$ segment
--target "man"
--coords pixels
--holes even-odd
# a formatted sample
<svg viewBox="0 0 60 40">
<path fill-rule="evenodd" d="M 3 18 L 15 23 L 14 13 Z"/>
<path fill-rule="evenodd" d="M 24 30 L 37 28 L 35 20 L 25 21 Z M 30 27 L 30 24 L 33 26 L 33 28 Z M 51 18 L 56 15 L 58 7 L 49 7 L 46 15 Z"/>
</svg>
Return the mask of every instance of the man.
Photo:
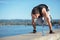
<svg viewBox="0 0 60 40">
<path fill-rule="evenodd" d="M 34 30 L 33 28 L 33 33 L 36 33 L 36 24 L 35 19 L 39 19 L 40 17 L 42 19 L 43 16 L 44 18 L 48 24 L 49 26 L 50 32 L 48 33 L 54 33 L 52 30 L 52 25 L 48 16 L 49 16 L 48 13 L 49 10 L 47 5 L 43 4 L 41 4 L 37 6 L 32 9 L 32 15 L 31 13 L 32 19 L 32 23 Z"/>
</svg>

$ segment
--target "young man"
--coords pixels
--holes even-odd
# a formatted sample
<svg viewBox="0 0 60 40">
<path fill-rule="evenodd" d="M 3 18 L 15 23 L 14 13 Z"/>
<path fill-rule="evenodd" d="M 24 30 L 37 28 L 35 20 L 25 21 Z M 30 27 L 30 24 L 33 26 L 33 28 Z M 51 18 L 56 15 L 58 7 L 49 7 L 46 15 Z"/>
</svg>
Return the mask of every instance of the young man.
<svg viewBox="0 0 60 40">
<path fill-rule="evenodd" d="M 49 26 L 50 32 L 48 33 L 53 33 L 52 29 L 52 25 L 48 16 L 49 16 L 48 13 L 49 10 L 47 5 L 43 4 L 41 4 L 37 6 L 32 9 L 32 15 L 31 13 L 32 19 L 32 23 L 34 30 L 33 28 L 33 33 L 36 33 L 36 24 L 35 19 L 36 19 L 44 17 L 44 19 L 45 19 Z"/>
</svg>

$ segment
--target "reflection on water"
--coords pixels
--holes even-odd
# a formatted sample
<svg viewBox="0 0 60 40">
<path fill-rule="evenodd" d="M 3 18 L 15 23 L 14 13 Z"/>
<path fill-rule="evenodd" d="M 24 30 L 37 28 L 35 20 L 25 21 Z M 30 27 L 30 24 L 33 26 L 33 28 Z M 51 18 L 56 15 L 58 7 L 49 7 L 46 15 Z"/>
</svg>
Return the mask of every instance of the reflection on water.
<svg viewBox="0 0 60 40">
<path fill-rule="evenodd" d="M 7 25 L 5 26 L 0 26 L 0 37 L 10 36 L 15 35 L 25 34 L 29 33 L 33 31 L 33 27 L 31 26 L 19 25 L 9 25 L 11 26 Z M 43 27 L 41 26 L 37 26 L 36 30 L 37 28 L 37 32 L 42 32 Z M 44 31 L 48 31 L 49 29 L 49 27 L 48 26 L 44 26 Z M 53 31 L 55 29 L 54 25 L 53 27 Z"/>
</svg>

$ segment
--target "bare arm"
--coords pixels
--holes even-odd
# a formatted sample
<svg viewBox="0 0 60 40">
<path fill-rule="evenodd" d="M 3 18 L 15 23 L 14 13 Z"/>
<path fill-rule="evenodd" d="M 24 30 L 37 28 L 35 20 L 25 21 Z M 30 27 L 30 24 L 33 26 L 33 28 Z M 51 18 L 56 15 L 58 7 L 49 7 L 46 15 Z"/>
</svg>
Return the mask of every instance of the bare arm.
<svg viewBox="0 0 60 40">
<path fill-rule="evenodd" d="M 32 18 L 32 24 L 35 31 L 36 29 L 36 24 L 34 20 L 36 17 L 35 15 L 31 14 Z"/>
</svg>

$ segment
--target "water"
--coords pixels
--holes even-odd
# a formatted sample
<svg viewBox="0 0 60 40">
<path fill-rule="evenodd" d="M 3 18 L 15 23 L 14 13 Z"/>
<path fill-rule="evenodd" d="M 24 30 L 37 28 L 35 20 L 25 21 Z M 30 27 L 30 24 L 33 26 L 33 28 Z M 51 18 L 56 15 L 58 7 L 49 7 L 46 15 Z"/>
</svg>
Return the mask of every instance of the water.
<svg viewBox="0 0 60 40">
<path fill-rule="evenodd" d="M 9 25 L 11 26 L 7 25 L 5 26 L 0 26 L 0 38 L 3 37 L 16 35 L 26 34 L 32 32 L 33 32 L 33 27 L 31 26 L 19 25 Z M 37 32 L 42 32 L 43 27 L 41 26 L 37 26 L 37 29 L 36 27 Z M 49 29 L 49 27 L 48 26 L 44 26 L 44 31 L 48 31 Z M 53 26 L 53 31 L 55 29 Z"/>
</svg>

